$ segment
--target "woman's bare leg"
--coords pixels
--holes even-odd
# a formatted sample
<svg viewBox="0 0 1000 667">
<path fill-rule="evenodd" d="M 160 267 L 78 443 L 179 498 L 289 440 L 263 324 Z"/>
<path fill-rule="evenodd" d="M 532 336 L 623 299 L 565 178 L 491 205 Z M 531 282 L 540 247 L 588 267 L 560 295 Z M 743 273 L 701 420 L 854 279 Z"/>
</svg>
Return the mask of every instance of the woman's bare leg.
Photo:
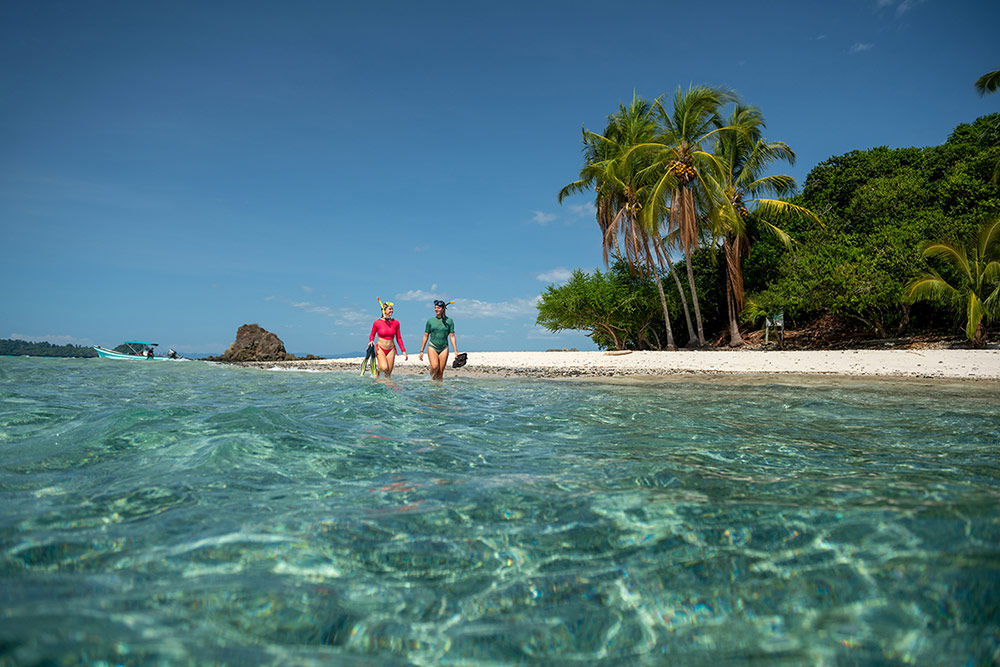
<svg viewBox="0 0 1000 667">
<path fill-rule="evenodd" d="M 376 345 L 377 351 L 377 355 L 379 370 L 386 378 L 390 377 L 394 367 L 395 349 L 390 350 L 387 352 L 382 348 Z"/>
<path fill-rule="evenodd" d="M 447 362 L 449 350 L 446 348 L 439 353 L 435 351 L 433 347 L 428 346 L 428 356 L 431 366 L 431 375 L 432 379 L 439 380 L 443 380 L 443 375 Z"/>
</svg>

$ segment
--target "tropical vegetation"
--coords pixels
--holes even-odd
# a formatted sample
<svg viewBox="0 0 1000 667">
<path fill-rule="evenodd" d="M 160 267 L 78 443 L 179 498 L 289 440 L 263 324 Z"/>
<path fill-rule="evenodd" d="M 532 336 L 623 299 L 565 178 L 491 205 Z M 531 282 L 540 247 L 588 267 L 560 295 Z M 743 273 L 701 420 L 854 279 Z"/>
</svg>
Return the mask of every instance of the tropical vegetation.
<svg viewBox="0 0 1000 667">
<path fill-rule="evenodd" d="M 671 104 L 634 100 L 611 116 L 603 134 L 584 132 L 584 165 L 577 180 L 565 187 L 559 196 L 593 190 L 608 273 L 576 273 L 569 284 L 549 287 L 539 302 L 539 323 L 551 330 L 578 329 L 590 331 L 599 346 L 662 350 L 673 346 L 665 332 L 673 330 L 678 344 L 741 344 L 743 333 L 755 330 L 763 315 L 782 312 L 791 328 L 822 322 L 832 334 L 852 332 L 875 339 L 921 333 L 956 336 L 968 330 L 970 309 L 955 310 L 956 294 L 967 301 L 971 289 L 984 304 L 977 326 L 982 342 L 995 317 L 986 302 L 994 276 L 977 244 L 966 241 L 1000 216 L 1000 189 L 993 177 L 1000 155 L 1000 113 L 957 126 L 943 145 L 920 148 L 879 147 L 832 157 L 811 169 L 799 194 L 791 178 L 770 173 L 777 163 L 793 163 L 795 153 L 783 142 L 764 139 L 762 112 L 722 90 L 694 88 L 674 94 Z M 574 313 L 571 304 L 583 302 L 587 288 L 610 290 L 614 282 L 614 317 L 598 308 L 599 299 Z M 961 282 L 962 270 L 947 260 L 964 247 L 974 281 Z M 956 291 L 926 286 L 913 291 L 916 281 L 936 274 Z M 596 333 L 601 318 L 627 331 Z M 656 317 L 650 317 L 642 298 L 661 301 Z M 688 279 L 682 283 L 673 267 L 682 256 Z M 957 251 L 943 254 L 927 249 L 945 245 Z M 657 334 L 632 330 L 636 326 L 657 327 Z M 622 286 L 629 284 L 636 290 L 628 300 Z"/>
<path fill-rule="evenodd" d="M 1000 320 L 1000 218 L 981 230 L 977 242 L 969 246 L 940 242 L 923 244 L 922 254 L 925 258 L 942 260 L 942 270 L 932 268 L 926 273 L 919 276 L 910 284 L 908 297 L 913 300 L 930 300 L 939 299 L 954 306 L 956 311 L 964 316 L 966 336 L 974 347 L 984 347 L 986 338 L 984 323 Z"/>
<path fill-rule="evenodd" d="M 56 345 L 46 342 L 31 342 L 22 340 L 0 339 L 0 355 L 17 356 L 62 357 L 98 357 L 96 351 L 92 348 L 73 345 Z"/>
</svg>

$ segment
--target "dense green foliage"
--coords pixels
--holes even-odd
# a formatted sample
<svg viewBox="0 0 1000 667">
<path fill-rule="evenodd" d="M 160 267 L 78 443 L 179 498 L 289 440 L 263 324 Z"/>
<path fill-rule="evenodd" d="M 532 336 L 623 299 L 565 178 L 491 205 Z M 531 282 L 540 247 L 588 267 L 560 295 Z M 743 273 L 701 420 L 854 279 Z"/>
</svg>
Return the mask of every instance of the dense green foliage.
<svg viewBox="0 0 1000 667">
<path fill-rule="evenodd" d="M 596 271 L 591 275 L 577 269 L 568 282 L 559 286 L 550 285 L 541 296 L 536 323 L 553 332 L 568 329 L 586 331 L 600 349 L 658 350 L 668 348 L 664 335 L 665 327 L 657 289 L 653 281 L 629 270 L 627 262 L 617 260 L 607 272 Z M 693 268 L 696 285 L 702 297 L 702 307 L 706 323 L 715 328 L 723 327 L 725 320 L 725 300 L 720 264 L 714 259 L 712 250 L 704 249 L 693 254 Z M 697 343 L 685 333 L 680 296 L 672 277 L 660 276 L 673 326 L 682 345 Z"/>
<path fill-rule="evenodd" d="M 760 209 L 749 212 L 744 233 L 751 248 L 743 263 L 745 300 L 744 324 L 756 325 L 761 314 L 783 310 L 789 325 L 795 327 L 826 316 L 857 326 L 877 337 L 924 331 L 961 335 L 967 327 L 967 309 L 956 308 L 956 300 L 942 293 L 926 294 L 923 301 L 913 302 L 908 289 L 918 277 L 936 273 L 953 284 L 962 282 L 953 267 L 929 264 L 923 252 L 930 242 L 962 248 L 973 247 L 982 228 L 1000 217 L 1000 189 L 994 177 L 1000 157 L 1000 113 L 958 126 L 943 145 L 923 148 L 875 148 L 833 157 L 811 169 L 801 194 L 784 201 L 816 213 L 822 222 L 801 215 L 781 223 L 793 242 L 787 247 L 779 235 L 771 234 Z M 664 344 L 648 327 L 663 327 L 663 311 L 657 309 L 655 283 L 635 275 L 619 264 L 606 273 L 588 275 L 578 271 L 567 285 L 548 288 L 539 305 L 538 323 L 551 330 L 576 329 L 589 331 L 598 346 L 656 350 Z M 724 333 L 727 320 L 726 259 L 720 246 L 704 245 L 691 257 L 708 339 Z M 673 276 L 660 282 L 667 296 L 672 327 L 684 346 L 684 308 Z"/>
<path fill-rule="evenodd" d="M 54 345 L 47 342 L 32 342 L 8 339 L 0 339 L 0 355 L 19 356 L 64 357 L 98 357 L 97 353 L 93 348 L 73 345 Z"/>
<path fill-rule="evenodd" d="M 938 260 L 941 270 L 933 269 L 929 272 L 916 278 L 908 287 L 908 296 L 913 300 L 936 299 L 951 303 L 957 312 L 964 316 L 966 336 L 974 347 L 984 347 L 986 339 L 986 323 L 996 322 L 1000 315 L 1000 218 L 982 229 L 978 241 L 970 247 L 953 245 L 948 243 L 927 243 L 921 252 L 926 259 Z"/>
<path fill-rule="evenodd" d="M 930 270 L 921 252 L 921 243 L 930 240 L 962 244 L 975 236 L 981 227 L 1000 213 L 1000 188 L 990 181 L 998 155 L 999 113 L 956 128 L 945 144 L 937 147 L 892 149 L 881 147 L 834 157 L 816 166 L 808 175 L 802 195 L 794 200 L 820 214 L 824 224 L 799 223 L 787 229 L 795 242 L 790 250 L 763 236 L 754 246 L 747 261 L 747 271 L 757 273 L 753 282 L 757 290 L 748 296 L 758 310 L 769 312 L 783 309 L 787 317 L 800 321 L 828 314 L 860 323 L 878 337 L 903 333 L 912 322 L 926 328 L 941 324 L 941 302 L 915 310 L 905 296 L 906 286 L 918 275 Z"/>
</svg>

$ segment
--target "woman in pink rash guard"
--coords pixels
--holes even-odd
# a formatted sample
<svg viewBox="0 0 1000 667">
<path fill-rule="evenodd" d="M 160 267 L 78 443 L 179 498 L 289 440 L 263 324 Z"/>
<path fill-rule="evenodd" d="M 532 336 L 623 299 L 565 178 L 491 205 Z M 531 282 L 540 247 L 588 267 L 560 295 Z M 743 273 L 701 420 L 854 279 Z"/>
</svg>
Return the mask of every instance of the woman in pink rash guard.
<svg viewBox="0 0 1000 667">
<path fill-rule="evenodd" d="M 384 374 L 386 378 L 390 377 L 393 369 L 396 352 L 394 340 L 397 341 L 405 359 L 409 360 L 401 336 L 400 323 L 392 318 L 394 310 L 392 302 L 386 302 L 382 305 L 383 315 L 373 323 L 369 340 L 369 344 L 375 345 L 380 373 Z"/>
</svg>

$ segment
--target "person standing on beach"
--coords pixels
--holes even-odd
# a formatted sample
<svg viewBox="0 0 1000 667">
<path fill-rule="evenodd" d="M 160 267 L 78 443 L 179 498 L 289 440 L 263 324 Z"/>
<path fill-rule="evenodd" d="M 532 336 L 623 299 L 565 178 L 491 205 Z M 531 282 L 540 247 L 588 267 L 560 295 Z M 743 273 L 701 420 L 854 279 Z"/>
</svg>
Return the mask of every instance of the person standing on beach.
<svg viewBox="0 0 1000 667">
<path fill-rule="evenodd" d="M 425 347 L 427 351 L 432 380 L 442 380 L 449 353 L 449 338 L 457 358 L 458 352 L 455 334 L 454 321 L 446 315 L 446 308 L 448 304 L 441 300 L 434 300 L 434 306 L 435 316 L 427 321 L 418 359 L 422 361 Z"/>
<path fill-rule="evenodd" d="M 375 345 L 379 370 L 387 379 L 391 376 L 396 355 L 395 339 L 404 355 L 404 360 L 408 358 L 401 336 L 400 323 L 392 317 L 394 312 L 394 303 L 388 302 L 381 303 L 382 307 L 382 317 L 373 322 L 368 345 Z"/>
</svg>

